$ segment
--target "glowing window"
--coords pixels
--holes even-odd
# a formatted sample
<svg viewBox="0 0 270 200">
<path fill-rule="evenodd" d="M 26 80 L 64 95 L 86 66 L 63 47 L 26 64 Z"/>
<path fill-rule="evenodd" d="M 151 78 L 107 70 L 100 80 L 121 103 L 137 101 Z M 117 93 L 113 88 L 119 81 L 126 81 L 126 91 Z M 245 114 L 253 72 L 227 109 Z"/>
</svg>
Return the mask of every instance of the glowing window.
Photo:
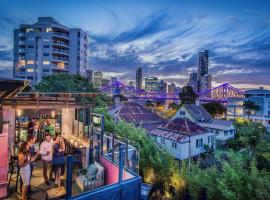
<svg viewBox="0 0 270 200">
<path fill-rule="evenodd" d="M 44 31 L 48 32 L 52 32 L 52 28 L 46 28 L 46 30 Z"/>
<path fill-rule="evenodd" d="M 50 63 L 50 61 L 43 61 L 43 65 L 49 65 Z"/>
<path fill-rule="evenodd" d="M 59 62 L 58 64 L 58 68 L 63 69 L 65 68 L 65 66 L 64 62 Z"/>
<path fill-rule="evenodd" d="M 33 32 L 33 29 L 26 29 L 26 32 Z"/>
<path fill-rule="evenodd" d="M 33 60 L 29 60 L 28 59 L 27 64 L 34 64 L 34 61 Z"/>
<path fill-rule="evenodd" d="M 18 67 L 25 66 L 25 60 L 20 60 L 18 64 L 20 66 Z"/>
<path fill-rule="evenodd" d="M 26 72 L 34 72 L 34 69 L 30 68 L 26 70 L 28 71 Z"/>
</svg>

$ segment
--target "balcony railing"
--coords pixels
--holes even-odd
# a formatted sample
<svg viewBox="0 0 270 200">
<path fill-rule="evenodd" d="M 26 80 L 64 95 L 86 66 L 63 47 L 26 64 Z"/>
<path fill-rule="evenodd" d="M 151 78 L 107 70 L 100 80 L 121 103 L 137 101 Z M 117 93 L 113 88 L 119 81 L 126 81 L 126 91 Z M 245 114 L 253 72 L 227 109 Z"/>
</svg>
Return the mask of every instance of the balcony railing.
<svg viewBox="0 0 270 200">
<path fill-rule="evenodd" d="M 59 36 L 67 38 L 69 37 L 68 34 L 63 33 L 59 32 L 53 32 L 52 35 L 55 36 Z"/>
<path fill-rule="evenodd" d="M 25 41 L 19 41 L 19 45 L 25 45 Z"/>
<path fill-rule="evenodd" d="M 54 53 L 58 53 L 69 54 L 68 50 L 58 49 L 54 48 L 53 51 Z"/>
<path fill-rule="evenodd" d="M 61 61 L 68 62 L 68 58 L 62 57 L 53 57 L 53 60 L 57 61 Z"/>
<path fill-rule="evenodd" d="M 67 46 L 65 47 L 69 47 L 68 44 L 68 43 L 61 41 L 53 41 L 53 44 Z"/>
</svg>

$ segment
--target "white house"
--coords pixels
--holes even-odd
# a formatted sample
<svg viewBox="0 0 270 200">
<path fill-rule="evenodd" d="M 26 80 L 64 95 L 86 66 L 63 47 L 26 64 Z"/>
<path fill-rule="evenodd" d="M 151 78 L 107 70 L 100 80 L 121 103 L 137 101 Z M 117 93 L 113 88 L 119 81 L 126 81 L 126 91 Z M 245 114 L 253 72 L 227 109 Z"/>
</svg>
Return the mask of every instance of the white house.
<svg viewBox="0 0 270 200">
<path fill-rule="evenodd" d="M 215 139 L 218 140 L 225 141 L 227 140 L 235 137 L 236 129 L 234 126 L 232 121 L 216 119 L 211 116 L 202 105 L 194 104 L 184 104 L 178 111 L 173 118 L 173 119 L 178 118 L 186 118 L 199 125 L 203 127 L 208 129 L 210 133 L 215 133 Z"/>
<path fill-rule="evenodd" d="M 165 149 L 175 158 L 181 160 L 188 159 L 186 158 L 197 156 L 205 152 L 207 147 L 205 146 L 212 147 L 214 143 L 214 134 L 209 132 L 208 130 L 194 123 L 187 119 L 178 118 L 166 123 L 165 123 L 157 128 L 149 132 L 149 133 L 161 147 Z"/>
</svg>

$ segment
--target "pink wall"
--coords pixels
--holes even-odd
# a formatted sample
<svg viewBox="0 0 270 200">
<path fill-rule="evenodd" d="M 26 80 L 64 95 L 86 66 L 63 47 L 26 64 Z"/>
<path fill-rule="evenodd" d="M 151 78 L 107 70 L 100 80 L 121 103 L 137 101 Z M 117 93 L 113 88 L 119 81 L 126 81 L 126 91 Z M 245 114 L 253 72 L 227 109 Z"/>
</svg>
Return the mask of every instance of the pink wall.
<svg viewBox="0 0 270 200">
<path fill-rule="evenodd" d="M 101 164 L 105 169 L 105 183 L 106 185 L 113 184 L 117 183 L 118 181 L 119 170 L 118 166 L 117 166 L 102 156 L 101 156 L 100 160 Z M 129 179 L 133 177 L 130 173 L 124 170 L 123 179 L 124 180 L 125 180 Z"/>
<path fill-rule="evenodd" d="M 0 154 L 0 198 L 6 197 L 7 195 L 7 186 L 8 168 L 8 124 L 4 124 L 2 134 L 0 134 L 0 145 L 1 149 Z"/>
</svg>

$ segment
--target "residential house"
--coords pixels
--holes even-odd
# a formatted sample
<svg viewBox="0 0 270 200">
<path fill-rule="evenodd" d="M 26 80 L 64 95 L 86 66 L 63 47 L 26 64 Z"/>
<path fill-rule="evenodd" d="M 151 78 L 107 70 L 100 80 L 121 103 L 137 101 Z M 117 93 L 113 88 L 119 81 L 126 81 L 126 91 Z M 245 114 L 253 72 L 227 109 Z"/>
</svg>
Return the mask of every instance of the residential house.
<svg viewBox="0 0 270 200">
<path fill-rule="evenodd" d="M 179 160 L 183 160 L 191 157 L 198 156 L 206 151 L 206 147 L 212 147 L 214 143 L 214 134 L 210 132 L 205 128 L 202 127 L 187 119 L 183 118 L 177 118 L 173 120 L 163 124 L 157 128 L 149 132 L 149 133 L 161 147 L 165 149 L 175 158 Z"/>
<path fill-rule="evenodd" d="M 184 104 L 178 111 L 173 118 L 173 119 L 180 118 L 186 118 L 195 123 L 209 130 L 209 132 L 214 133 L 215 133 L 215 138 L 216 140 L 225 141 L 227 140 L 235 137 L 236 129 L 233 124 L 233 121 L 224 120 L 218 119 L 213 118 L 206 110 L 202 105 L 194 104 Z"/>
</svg>

